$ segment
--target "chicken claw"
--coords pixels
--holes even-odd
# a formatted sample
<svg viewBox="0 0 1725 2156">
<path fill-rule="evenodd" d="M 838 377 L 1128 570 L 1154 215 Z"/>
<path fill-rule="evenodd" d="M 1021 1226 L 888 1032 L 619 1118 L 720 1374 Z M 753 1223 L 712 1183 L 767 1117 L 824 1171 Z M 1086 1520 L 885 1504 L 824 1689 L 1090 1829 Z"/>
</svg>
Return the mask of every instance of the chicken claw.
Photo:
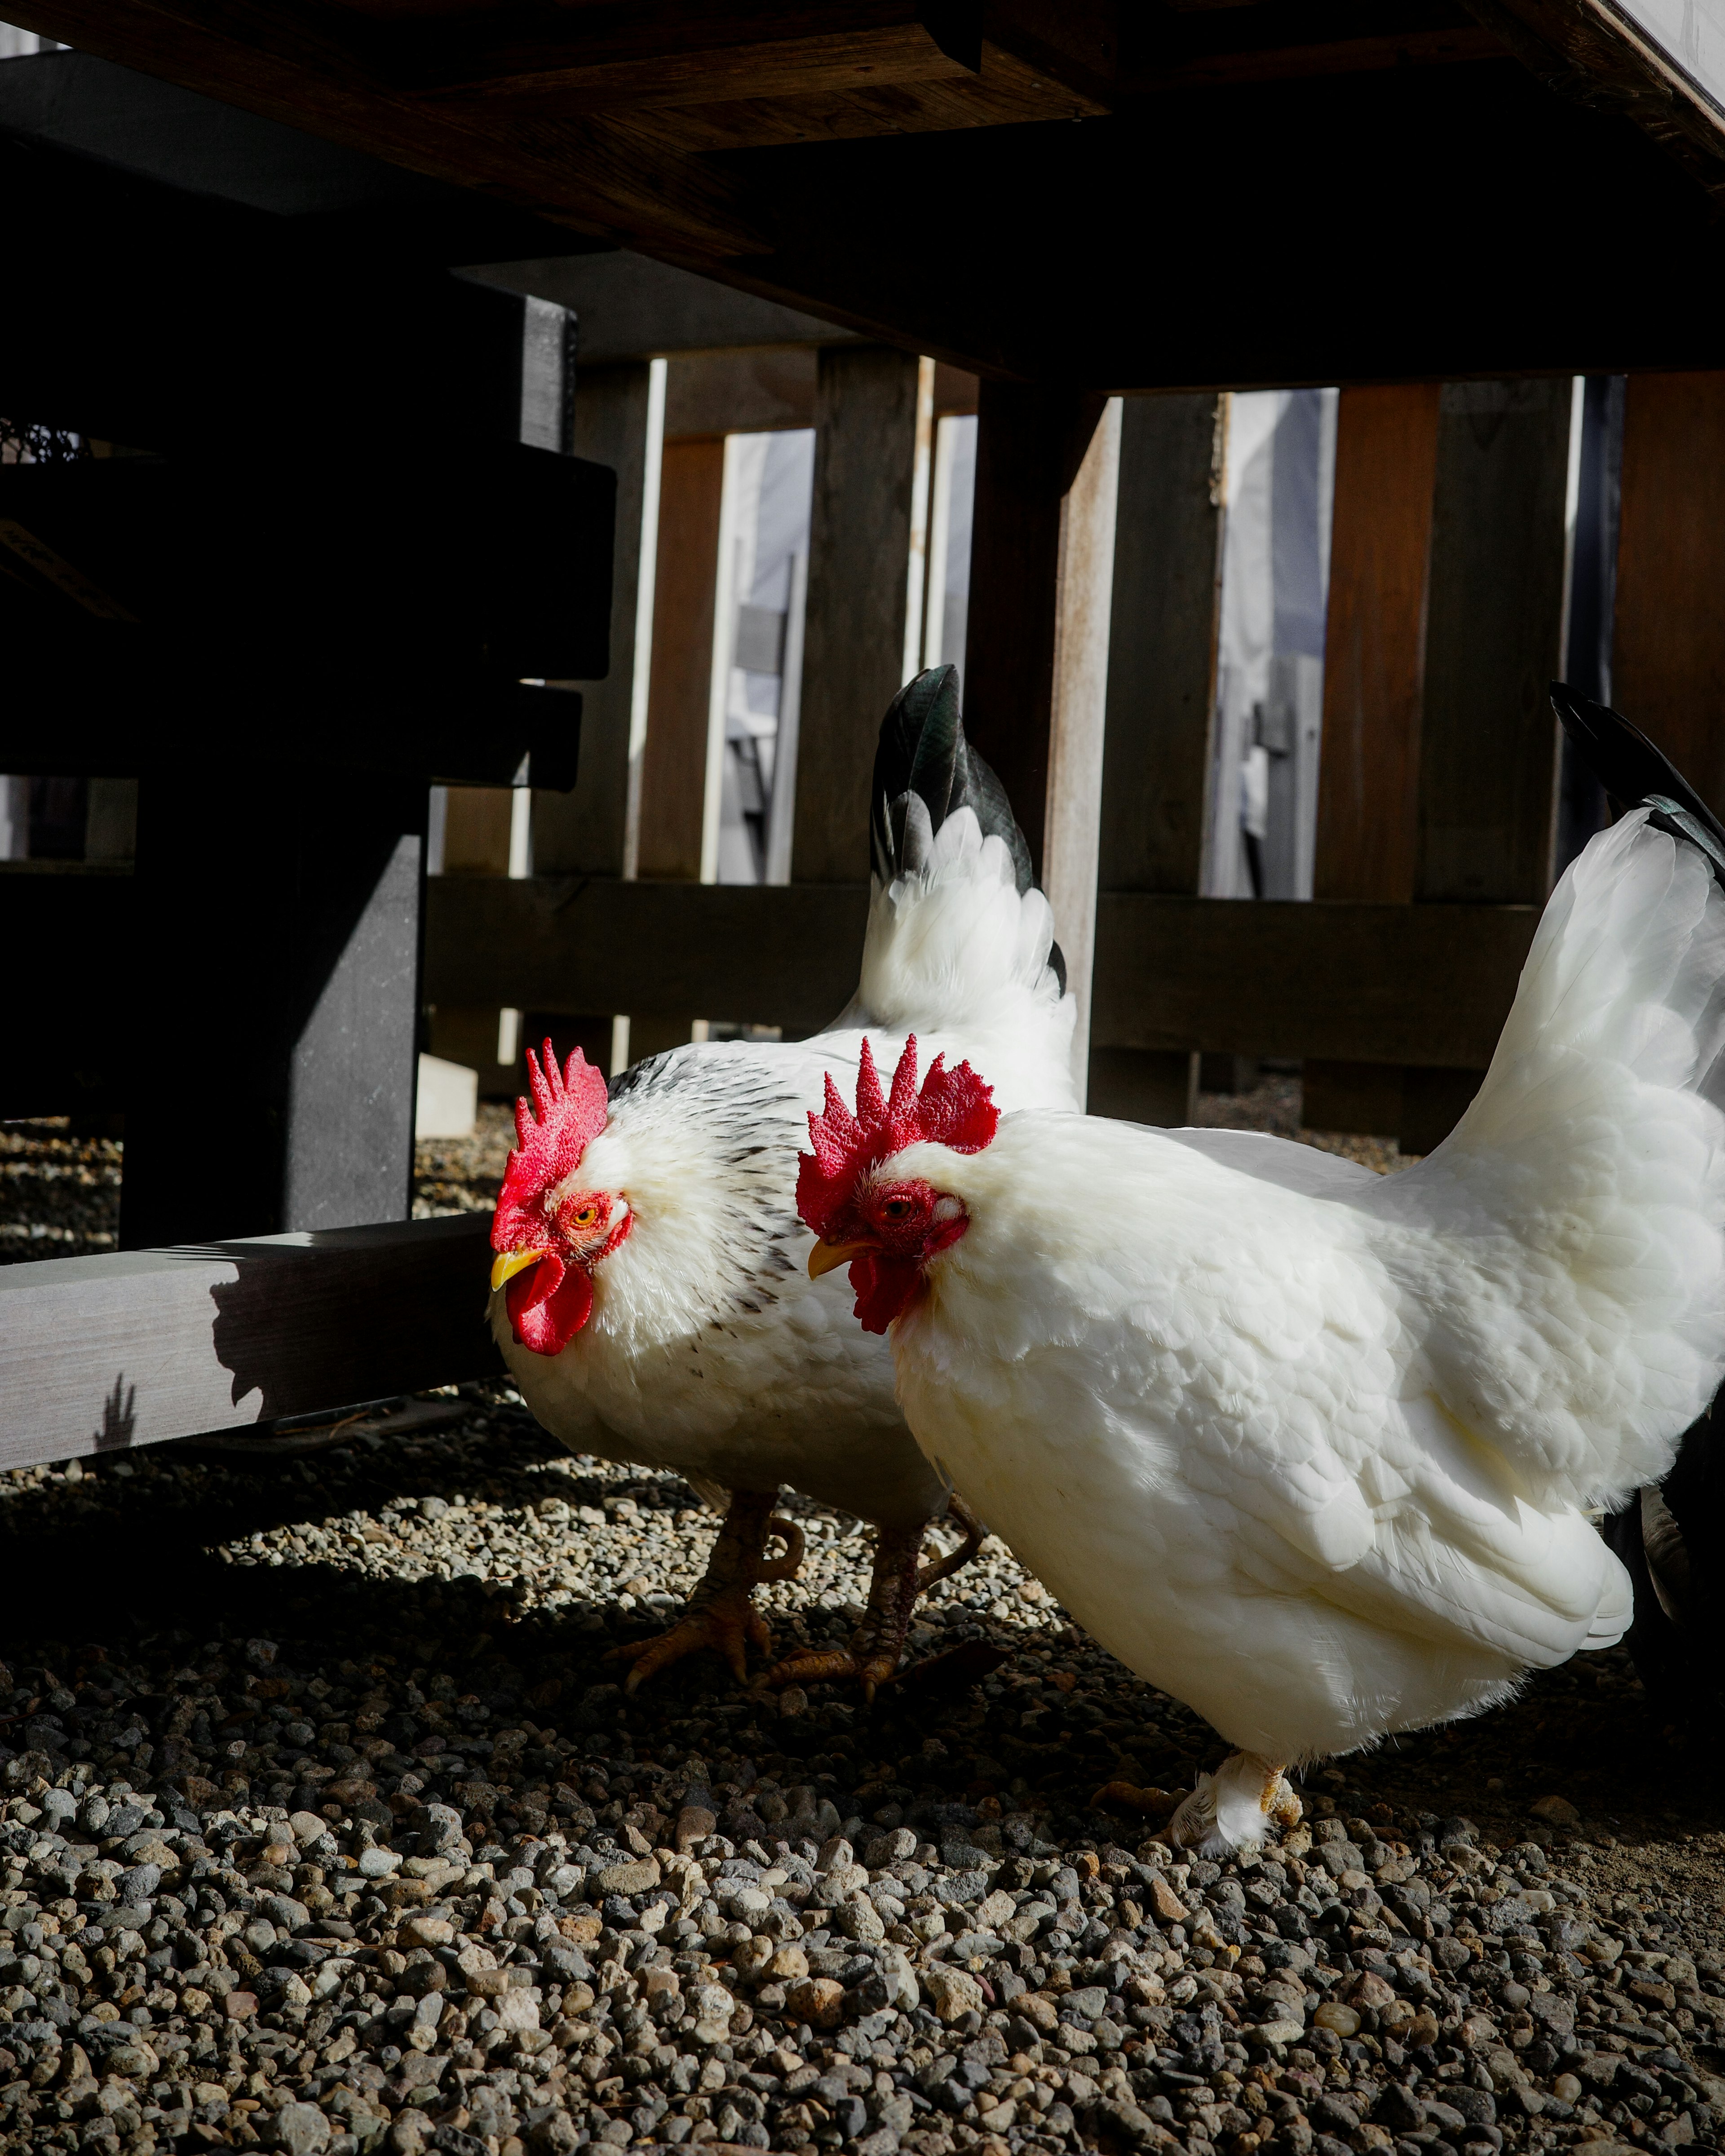
<svg viewBox="0 0 1725 2156">
<path fill-rule="evenodd" d="M 803 1560 L 804 1537 L 794 1522 L 773 1514 L 776 1494 L 738 1491 L 734 1494 L 702 1578 L 685 1615 L 666 1632 L 612 1649 L 605 1659 L 627 1661 L 632 1664 L 624 1686 L 631 1695 L 649 1678 L 689 1654 L 710 1647 L 722 1655 L 739 1684 L 747 1681 L 747 1650 L 751 1644 L 765 1655 L 773 1652 L 773 1636 L 766 1621 L 751 1604 L 752 1589 L 758 1584 L 794 1578 Z M 773 1560 L 765 1557 L 766 1544 L 775 1537 L 785 1543 L 785 1554 Z"/>
<path fill-rule="evenodd" d="M 1169 1820 L 1167 1836 L 1175 1846 L 1194 1847 L 1205 1856 L 1222 1855 L 1260 1844 L 1270 1823 L 1291 1827 L 1301 1816 L 1301 1802 L 1286 1779 L 1282 1763 L 1254 1753 L 1238 1752 L 1230 1755 L 1214 1774 L 1199 1774 L 1194 1789 Z"/>
<path fill-rule="evenodd" d="M 1122 1813 L 1137 1812 L 1158 1820 L 1164 1820 L 1176 1810 L 1182 1800 L 1178 1794 L 1153 1786 L 1141 1787 L 1122 1780 L 1111 1780 L 1098 1789 L 1090 1800 L 1090 1809 Z"/>
<path fill-rule="evenodd" d="M 948 1501 L 948 1513 L 963 1529 L 963 1538 L 952 1551 L 927 1565 L 920 1563 L 925 1527 L 880 1528 L 865 1612 L 848 1650 L 804 1650 L 774 1666 L 760 1681 L 765 1686 L 780 1687 L 825 1681 L 855 1680 L 861 1683 L 865 1701 L 871 1703 L 878 1689 L 898 1674 L 910 1622 L 917 1600 L 929 1588 L 968 1563 L 975 1555 L 987 1531 L 955 1493 Z"/>
</svg>

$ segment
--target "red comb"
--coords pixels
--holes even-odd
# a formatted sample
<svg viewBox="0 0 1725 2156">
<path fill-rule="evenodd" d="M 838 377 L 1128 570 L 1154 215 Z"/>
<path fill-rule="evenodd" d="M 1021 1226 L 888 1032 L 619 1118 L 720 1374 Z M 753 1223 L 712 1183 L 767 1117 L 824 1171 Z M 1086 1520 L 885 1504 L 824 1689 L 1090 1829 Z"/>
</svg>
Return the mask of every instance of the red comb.
<svg viewBox="0 0 1725 2156">
<path fill-rule="evenodd" d="M 813 1153 L 800 1156 L 797 1200 L 800 1216 L 818 1234 L 824 1234 L 866 1173 L 880 1162 L 919 1141 L 939 1142 L 963 1153 L 979 1152 L 991 1142 L 999 1122 L 990 1086 L 965 1062 L 948 1072 L 937 1055 L 917 1091 L 916 1037 L 909 1036 L 896 1067 L 890 1097 L 883 1097 L 870 1042 L 863 1040 L 854 1116 L 843 1102 L 829 1072 L 826 1076 L 824 1110 L 809 1117 Z"/>
<path fill-rule="evenodd" d="M 542 1050 L 543 1065 L 530 1048 L 526 1055 L 532 1103 L 518 1098 L 516 1112 L 517 1147 L 511 1154 L 494 1220 L 493 1245 L 500 1252 L 515 1247 L 524 1214 L 541 1194 L 573 1171 L 590 1141 L 606 1127 L 608 1100 L 605 1078 L 588 1062 L 578 1046 L 570 1054 L 566 1068 L 560 1071 L 552 1041 L 546 1040 Z M 533 1219 L 542 1227 L 542 1216 L 535 1209 Z"/>
</svg>

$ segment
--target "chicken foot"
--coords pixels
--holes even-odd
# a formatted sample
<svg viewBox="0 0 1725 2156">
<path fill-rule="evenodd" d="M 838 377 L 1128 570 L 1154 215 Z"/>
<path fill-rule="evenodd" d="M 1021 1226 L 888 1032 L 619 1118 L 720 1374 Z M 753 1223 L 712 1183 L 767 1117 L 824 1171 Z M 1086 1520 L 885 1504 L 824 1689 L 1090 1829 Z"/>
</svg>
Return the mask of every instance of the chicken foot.
<svg viewBox="0 0 1725 2156">
<path fill-rule="evenodd" d="M 920 1562 L 927 1522 L 910 1527 L 880 1527 L 866 1609 L 847 1650 L 805 1650 L 777 1664 L 761 1681 L 772 1687 L 853 1678 L 861 1683 L 866 1702 L 898 1672 L 916 1603 L 936 1584 L 968 1564 L 975 1556 L 987 1532 L 955 1492 L 949 1499 L 947 1515 L 963 1528 L 963 1539 L 952 1551 L 927 1565 Z"/>
<path fill-rule="evenodd" d="M 1259 1844 L 1271 1822 L 1291 1828 L 1302 1816 L 1301 1802 L 1286 1779 L 1282 1763 L 1254 1753 L 1238 1752 L 1230 1755 L 1214 1774 L 1199 1774 L 1192 1791 L 1178 1803 L 1166 1792 L 1115 1781 L 1104 1785 L 1091 1800 L 1094 1808 L 1164 1816 L 1173 1810 L 1163 1833 L 1173 1846 L 1196 1848 L 1202 1856 L 1215 1856 Z"/>
<path fill-rule="evenodd" d="M 739 1684 L 747 1679 L 747 1650 L 751 1644 L 765 1655 L 773 1652 L 773 1635 L 751 1599 L 756 1584 L 795 1578 L 802 1562 L 805 1541 L 796 1523 L 774 1513 L 777 1492 L 735 1491 L 702 1578 L 683 1618 L 666 1632 L 612 1649 L 607 1658 L 632 1661 L 624 1689 L 631 1695 L 650 1676 L 691 1653 L 710 1647 L 723 1656 Z M 774 1560 L 766 1558 L 766 1545 L 775 1537 L 784 1542 L 785 1553 Z"/>
</svg>

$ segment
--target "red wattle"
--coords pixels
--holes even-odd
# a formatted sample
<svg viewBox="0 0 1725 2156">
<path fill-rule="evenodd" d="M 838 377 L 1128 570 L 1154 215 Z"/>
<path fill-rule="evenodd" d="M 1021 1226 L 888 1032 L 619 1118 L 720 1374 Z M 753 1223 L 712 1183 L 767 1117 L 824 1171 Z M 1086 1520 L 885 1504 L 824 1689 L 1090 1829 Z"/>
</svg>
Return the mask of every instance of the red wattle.
<svg viewBox="0 0 1725 2156">
<path fill-rule="evenodd" d="M 547 1252 L 535 1266 L 511 1278 L 506 1293 L 506 1307 L 516 1342 L 537 1354 L 557 1355 L 588 1319 L 593 1300 L 592 1281 L 582 1267 L 567 1268 L 556 1252 Z"/>
<path fill-rule="evenodd" d="M 903 1312 L 919 1288 L 922 1277 L 921 1265 L 915 1260 L 896 1260 L 870 1252 L 851 1260 L 849 1278 L 856 1296 L 855 1315 L 865 1331 L 880 1334 Z"/>
</svg>

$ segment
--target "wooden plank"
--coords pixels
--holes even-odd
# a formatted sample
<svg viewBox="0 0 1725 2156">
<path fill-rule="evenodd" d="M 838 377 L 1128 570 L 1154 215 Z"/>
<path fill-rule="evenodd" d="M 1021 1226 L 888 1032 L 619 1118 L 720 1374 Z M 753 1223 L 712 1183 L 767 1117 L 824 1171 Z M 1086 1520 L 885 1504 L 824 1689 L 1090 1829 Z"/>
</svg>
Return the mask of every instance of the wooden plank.
<svg viewBox="0 0 1725 2156">
<path fill-rule="evenodd" d="M 1717 810 L 1725 807 L 1725 373 L 1634 376 L 1627 384 L 1611 680 L 1613 701 L 1651 735 Z"/>
<path fill-rule="evenodd" d="M 810 1031 L 834 1016 L 855 990 L 866 915 L 866 888 L 860 885 L 780 886 L 701 886 L 696 883 L 538 878 L 519 880 L 434 880 L 428 893 L 427 993 L 432 999 L 471 1003 L 487 999 L 544 1011 L 621 1010 L 675 1018 L 691 1013 Z"/>
<path fill-rule="evenodd" d="M 610 468 L 616 473 L 617 499 L 609 639 L 611 667 L 604 679 L 579 683 L 583 703 L 579 782 L 569 792 L 535 791 L 531 859 L 541 873 L 624 873 L 628 824 L 631 727 L 638 665 L 646 664 L 646 653 L 638 653 L 638 612 L 649 466 L 656 475 L 659 444 L 649 443 L 651 369 L 646 362 L 582 366 L 574 414 L 574 453 Z"/>
<path fill-rule="evenodd" d="M 816 406 L 816 439 L 792 850 L 792 875 L 799 883 L 849 883 L 866 880 L 870 777 L 881 718 L 902 683 L 916 444 L 918 366 L 916 357 L 874 345 L 829 347 L 820 352 Z"/>
<path fill-rule="evenodd" d="M 1317 900 L 1409 902 L 1414 893 L 1419 846 L 1419 783 L 1432 512 L 1440 424 L 1440 388 L 1435 383 L 1343 388 L 1338 407 L 1314 890 Z M 1303 1073 L 1303 1116 L 1311 1128 L 1393 1132 L 1400 1127 L 1400 1072 L 1341 1068 L 1319 1057 Z"/>
<path fill-rule="evenodd" d="M 1470 0 L 1471 9 L 1542 80 L 1562 94 L 1622 112 L 1670 154 L 1716 201 L 1725 204 L 1725 36 L 1715 12 L 1661 0 Z"/>
<path fill-rule="evenodd" d="M 1228 901 L 1135 892 L 1104 892 L 1099 900 L 1092 1033 L 1099 1045 L 1142 1050 L 1337 1057 L 1470 1070 L 1488 1060 L 1538 913 L 1536 908 Z M 542 876 L 530 879 L 433 879 L 427 895 L 425 992 L 431 1000 L 562 1012 L 696 1010 L 808 1032 L 828 1022 L 854 991 L 868 903 L 863 886 L 730 886 Z M 74 930 L 63 913 L 14 903 L 44 879 L 0 874 L 0 934 L 16 948 L 23 921 L 37 927 L 33 958 L 41 973 L 121 983 L 131 963 L 130 927 L 137 910 L 127 876 L 80 877 L 85 901 Z M 119 1027 L 86 1040 L 89 1060 L 130 1077 L 136 1068 L 131 1043 Z M 113 973 L 75 974 L 80 944 Z"/>
<path fill-rule="evenodd" d="M 979 398 L 967 650 L 968 673 L 964 703 L 967 732 L 1003 780 L 1040 874 L 1045 846 L 1063 506 L 1103 408 L 1103 399 L 1067 389 L 1046 391 L 984 379 Z"/>
<path fill-rule="evenodd" d="M 1101 1045 L 1163 1051 L 1330 1056 L 1473 1070 L 1490 1055 L 1538 914 L 1533 908 L 1454 906 L 1423 907 L 1233 901 L 1106 891 L 1099 897 L 1092 1034 Z M 867 907 L 862 886 L 724 886 L 536 879 L 434 883 L 428 904 L 428 992 L 473 1003 L 489 997 L 527 1008 L 705 1009 L 739 1019 L 810 1030 L 832 1018 L 854 989 Z"/>
<path fill-rule="evenodd" d="M 1571 381 L 1446 383 L 1442 393 L 1435 490 L 1419 790 L 1420 837 L 1416 899 L 1542 904 L 1550 889 L 1558 732 L 1546 690 L 1560 668 Z"/>
<path fill-rule="evenodd" d="M 1200 888 L 1219 617 L 1225 401 L 1204 395 L 1126 399 L 1122 410 L 1099 865 L 1102 889 L 1192 896 Z M 1088 1101 L 1092 1112 L 1169 1126 L 1191 1121 L 1194 1060 L 1189 1050 L 1144 1050 L 1091 1042 Z"/>
<path fill-rule="evenodd" d="M 665 444 L 662 462 L 650 683 L 641 787 L 639 870 L 644 876 L 698 879 L 701 875 L 719 533 L 724 470 L 724 440 L 716 437 Z"/>
<path fill-rule="evenodd" d="M 1076 126 L 971 127 L 842 144 L 811 139 L 726 158 L 670 146 L 620 121 L 492 115 L 388 92 L 326 45 L 312 21 L 285 7 L 250 34 L 203 0 L 169 13 L 142 0 L 28 0 L 32 28 L 500 198 L 531 201 L 584 234 L 638 248 L 879 339 L 1007 377 L 1134 389 L 1706 366 L 1716 357 L 1712 298 L 1725 249 L 1708 198 L 1631 126 L 1558 96 L 1510 58 L 1129 99 L 1112 116 Z M 159 292 L 123 251 L 68 234 L 59 182 L 10 208 L 9 290 L 32 346 L 54 345 L 56 364 L 28 370 L 51 403 L 94 398 L 105 321 L 170 318 Z M 1374 176 L 1359 212 L 1317 259 L 1276 259 L 1260 280 L 1218 285 L 1206 231 L 1248 220 L 1272 198 L 1290 222 L 1317 228 L 1364 170 Z M 1197 168 L 1210 172 L 1209 226 L 1166 231 L 1153 278 L 1119 275 L 1117 219 L 1089 213 L 1100 198 L 1149 213 Z M 193 415 L 232 393 L 167 347 L 139 358 L 146 378 Z M 233 316 L 234 289 L 224 275 L 200 302 L 141 218 L 142 262 L 162 269 L 206 321 Z M 1624 263 L 1631 303 L 1602 310 L 1592 294 L 1600 259 Z M 967 246 L 957 261 L 927 203 L 964 200 Z M 246 319 L 291 337 L 291 311 L 274 295 Z M 1541 275 L 1527 276 L 1524 234 L 1542 230 Z M 1044 305 L 1024 305 L 1025 264 L 1045 278 Z M 120 440 L 154 439 L 136 429 L 76 421 Z M 1416 257 L 1404 244 L 1409 231 L 1433 235 Z M 880 131 L 903 125 L 883 107 Z"/>
<path fill-rule="evenodd" d="M 0 1267 L 0 1466 L 9 1467 L 125 1450 L 501 1373 L 502 1363 L 484 1324 L 490 1218 L 480 1214 Z"/>
<path fill-rule="evenodd" d="M 639 0 L 626 8 L 528 8 L 454 18 L 448 26 L 398 18 L 371 38 L 372 64 L 413 91 L 482 90 L 492 98 L 528 90 L 554 99 L 557 113 L 600 112 L 622 106 L 678 106 L 740 99 L 765 99 L 975 74 L 980 48 L 964 58 L 921 16 L 917 0 L 848 0 L 845 5 L 814 9 L 754 8 L 725 14 L 705 9 L 694 13 L 678 0 Z"/>
<path fill-rule="evenodd" d="M 1418 1065 L 1473 1071 L 1490 1060 L 1540 913 L 1533 907 L 1364 906 L 1313 901 L 1235 901 L 1103 893 L 1099 906 L 1093 1029 L 1098 1040 L 1142 1048 Z"/>
<path fill-rule="evenodd" d="M 1314 888 L 1317 899 L 1409 901 L 1414 896 L 1418 844 L 1418 788 L 1431 523 L 1440 417 L 1440 385 L 1343 388 L 1338 403 L 1328 609 L 1326 630 L 1323 724 Z"/>
<path fill-rule="evenodd" d="M 812 346 L 788 350 L 753 350 L 680 356 L 671 361 L 667 371 L 665 424 L 665 439 L 809 428 L 817 425 L 817 352 Z"/>
<path fill-rule="evenodd" d="M 124 891 L 131 914 L 135 1025 L 127 1044 L 126 1155 L 120 1233 L 126 1248 L 404 1219 L 409 1209 L 419 1005 L 420 905 L 428 793 L 412 779 L 330 782 L 299 774 L 234 773 L 218 768 L 206 774 L 148 775 L 141 788 L 136 872 Z M 213 1083 L 214 1135 L 188 1158 L 183 1060 L 187 1043 L 216 1037 L 219 1070 Z"/>
</svg>

